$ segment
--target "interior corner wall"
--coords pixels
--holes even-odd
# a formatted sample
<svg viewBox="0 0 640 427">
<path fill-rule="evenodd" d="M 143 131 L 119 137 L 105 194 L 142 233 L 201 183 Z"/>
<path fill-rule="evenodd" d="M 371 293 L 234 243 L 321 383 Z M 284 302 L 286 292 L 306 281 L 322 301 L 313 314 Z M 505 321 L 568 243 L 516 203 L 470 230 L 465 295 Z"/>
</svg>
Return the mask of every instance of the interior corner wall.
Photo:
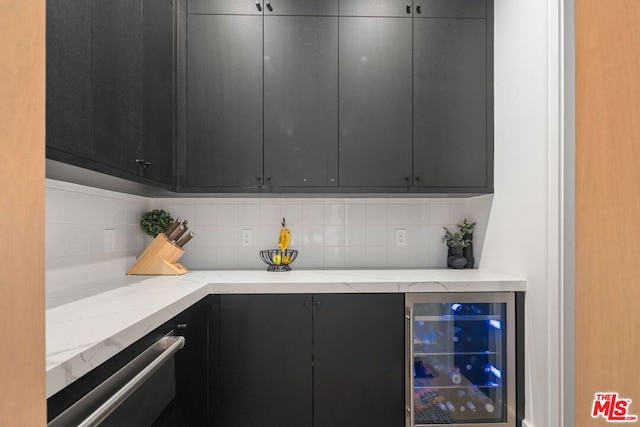
<svg viewBox="0 0 640 427">
<path fill-rule="evenodd" d="M 529 426 L 553 427 L 557 425 L 556 411 L 549 399 L 552 370 L 557 368 L 557 363 L 550 360 L 557 344 L 548 338 L 551 296 L 554 284 L 550 278 L 549 254 L 550 230 L 554 207 L 549 203 L 554 171 L 549 170 L 550 140 L 549 136 L 550 106 L 553 101 L 549 95 L 549 10 L 554 1 L 526 0 L 517 1 L 495 0 L 495 7 L 495 179 L 495 191 L 485 237 L 480 268 L 526 277 L 527 287 L 525 323 L 526 343 L 525 361 L 526 421 Z"/>
</svg>

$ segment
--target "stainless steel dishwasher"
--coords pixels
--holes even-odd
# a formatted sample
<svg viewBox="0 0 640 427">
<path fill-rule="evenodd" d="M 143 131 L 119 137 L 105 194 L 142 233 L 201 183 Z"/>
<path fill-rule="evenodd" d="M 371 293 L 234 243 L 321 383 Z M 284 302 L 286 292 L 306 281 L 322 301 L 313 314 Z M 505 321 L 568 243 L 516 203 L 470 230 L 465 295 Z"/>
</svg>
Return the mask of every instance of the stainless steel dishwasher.
<svg viewBox="0 0 640 427">
<path fill-rule="evenodd" d="M 158 417 L 175 397 L 175 353 L 185 346 L 185 338 L 181 336 L 166 335 L 152 345 L 49 422 L 48 427 L 62 427 L 79 426 L 83 427 L 100 426 L 112 426 L 116 427 L 131 426 L 140 427 L 151 426 Z"/>
</svg>

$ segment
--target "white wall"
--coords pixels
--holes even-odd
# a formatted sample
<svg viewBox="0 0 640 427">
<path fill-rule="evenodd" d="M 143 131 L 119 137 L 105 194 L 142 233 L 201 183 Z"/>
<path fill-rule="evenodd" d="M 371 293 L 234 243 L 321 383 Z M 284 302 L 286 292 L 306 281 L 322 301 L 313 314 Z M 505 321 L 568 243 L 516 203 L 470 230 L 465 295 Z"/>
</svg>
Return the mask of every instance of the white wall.
<svg viewBox="0 0 640 427">
<path fill-rule="evenodd" d="M 495 193 L 487 227 L 480 267 L 527 278 L 526 317 L 526 420 L 529 426 L 548 427 L 558 426 L 557 381 L 554 375 L 558 368 L 557 352 L 558 346 L 554 332 L 561 326 L 550 322 L 555 318 L 554 308 L 557 304 L 557 279 L 553 274 L 558 260 L 553 258 L 554 237 L 557 232 L 558 219 L 555 215 L 558 171 L 553 169 L 557 154 L 557 141 L 551 132 L 558 119 L 553 114 L 555 76 L 551 60 L 554 47 L 550 35 L 556 24 L 550 20 L 556 1 L 526 0 L 495 0 Z"/>
</svg>

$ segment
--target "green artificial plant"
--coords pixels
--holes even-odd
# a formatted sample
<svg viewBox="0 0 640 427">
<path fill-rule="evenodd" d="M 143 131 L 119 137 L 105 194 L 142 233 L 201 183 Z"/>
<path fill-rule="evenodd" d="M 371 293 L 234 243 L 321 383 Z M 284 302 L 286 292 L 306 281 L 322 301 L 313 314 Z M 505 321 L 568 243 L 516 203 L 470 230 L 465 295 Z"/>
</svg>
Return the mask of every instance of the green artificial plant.
<svg viewBox="0 0 640 427">
<path fill-rule="evenodd" d="M 170 214 L 163 210 L 155 209 L 151 211 L 146 213 L 142 217 L 140 224 L 145 233 L 154 238 L 159 234 L 167 230 L 172 224 L 174 220 Z"/>
</svg>

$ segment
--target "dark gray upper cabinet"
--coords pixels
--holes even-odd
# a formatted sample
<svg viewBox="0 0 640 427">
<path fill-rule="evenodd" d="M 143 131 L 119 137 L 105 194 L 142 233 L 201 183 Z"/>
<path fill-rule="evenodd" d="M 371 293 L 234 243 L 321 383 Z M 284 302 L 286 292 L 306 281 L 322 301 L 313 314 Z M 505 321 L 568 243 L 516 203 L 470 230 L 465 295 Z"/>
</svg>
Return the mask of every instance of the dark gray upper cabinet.
<svg viewBox="0 0 640 427">
<path fill-rule="evenodd" d="M 487 18 L 487 0 L 413 0 L 414 16 L 423 17 L 440 17 L 463 18 Z"/>
<path fill-rule="evenodd" d="M 49 0 L 47 26 L 47 157 L 124 178 L 149 183 L 164 183 L 167 187 L 173 183 L 173 139 L 174 9 L 172 0 L 67 0 L 59 1 Z M 138 159 L 150 167 L 139 166 Z"/>
<path fill-rule="evenodd" d="M 265 185 L 277 187 L 334 186 L 338 184 L 338 18 L 299 16 L 264 16 L 264 151 Z"/>
<path fill-rule="evenodd" d="M 339 183 L 341 187 L 410 187 L 412 144 L 412 20 L 407 18 L 342 17 L 340 21 L 339 122 Z"/>
<path fill-rule="evenodd" d="M 413 109 L 414 143 L 413 153 L 414 185 L 419 187 L 440 188 L 485 188 L 491 186 L 488 167 L 488 156 L 492 155 L 489 145 L 488 126 L 493 123 L 488 104 L 487 63 L 487 21 L 480 19 L 415 19 L 414 24 L 414 57 L 413 72 L 414 84 Z"/>
<path fill-rule="evenodd" d="M 92 156 L 95 161 L 132 173 L 137 172 L 136 158 L 142 157 L 142 102 L 143 90 L 142 86 L 143 68 L 142 24 L 142 0 L 93 0 L 92 74 L 93 114 L 93 135 Z"/>
<path fill-rule="evenodd" d="M 338 0 L 328 0 L 324 1 L 312 0 L 187 0 L 187 7 L 188 13 L 199 14 L 229 14 L 252 15 L 293 15 L 316 16 L 337 16 L 339 11 L 338 4 Z"/>
<path fill-rule="evenodd" d="M 47 32 L 46 55 L 47 59 L 46 70 L 46 142 L 48 147 L 89 159 L 91 155 L 91 119 L 92 115 L 91 94 L 91 0 L 47 1 Z"/>
<path fill-rule="evenodd" d="M 253 15 L 262 15 L 263 5 L 263 0 L 187 0 L 187 12 L 197 14 L 230 14 Z"/>
<path fill-rule="evenodd" d="M 340 3 L 340 16 L 375 16 L 398 17 L 410 17 L 412 12 L 412 0 L 342 0 Z"/>
<path fill-rule="evenodd" d="M 326 0 L 321 1 L 315 0 L 263 0 L 264 6 L 264 16 L 275 15 L 291 15 L 314 16 L 338 16 L 339 11 L 338 0 Z"/>
<path fill-rule="evenodd" d="M 256 187 L 262 184 L 263 104 L 263 20 L 261 16 L 226 15 L 189 15 L 188 20 L 187 135 L 187 185 L 191 187 Z"/>
<path fill-rule="evenodd" d="M 172 0 L 144 0 L 143 9 L 144 14 L 143 33 L 144 64 L 143 79 L 143 160 L 150 165 L 144 168 L 143 174 L 148 178 L 169 184 L 173 182 L 174 122 L 173 108 L 174 104 L 174 49 L 173 45 L 174 35 L 174 8 Z"/>
</svg>

